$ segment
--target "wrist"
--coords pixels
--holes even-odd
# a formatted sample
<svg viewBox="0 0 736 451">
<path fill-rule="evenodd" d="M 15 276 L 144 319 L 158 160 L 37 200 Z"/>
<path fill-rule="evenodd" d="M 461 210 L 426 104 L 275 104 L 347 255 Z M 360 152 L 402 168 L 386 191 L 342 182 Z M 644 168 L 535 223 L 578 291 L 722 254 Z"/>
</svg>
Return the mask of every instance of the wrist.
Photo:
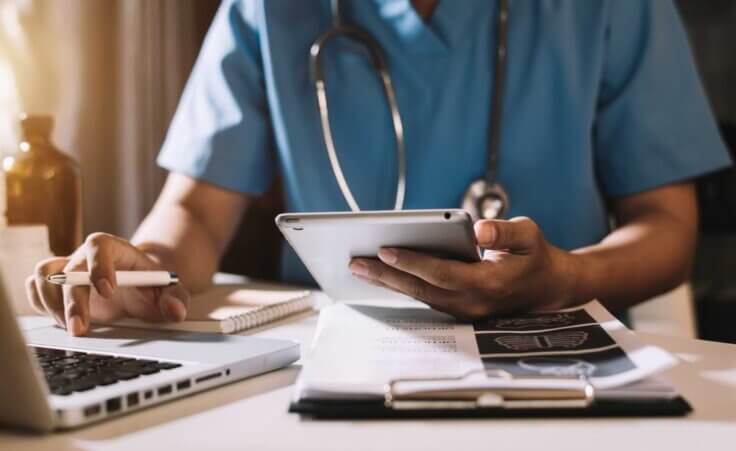
<svg viewBox="0 0 736 451">
<path fill-rule="evenodd" d="M 569 294 L 569 305 L 579 305 L 594 300 L 599 296 L 595 281 L 602 275 L 605 277 L 605 271 L 601 271 L 600 264 L 590 255 L 574 252 L 566 252 L 569 260 L 569 279 L 571 287 Z"/>
<path fill-rule="evenodd" d="M 553 276 L 554 280 L 553 284 L 557 286 L 556 294 L 553 298 L 551 308 L 558 309 L 565 308 L 581 304 L 590 300 L 586 286 L 586 263 L 583 256 L 569 252 L 554 247 L 553 256 L 554 266 Z"/>
</svg>

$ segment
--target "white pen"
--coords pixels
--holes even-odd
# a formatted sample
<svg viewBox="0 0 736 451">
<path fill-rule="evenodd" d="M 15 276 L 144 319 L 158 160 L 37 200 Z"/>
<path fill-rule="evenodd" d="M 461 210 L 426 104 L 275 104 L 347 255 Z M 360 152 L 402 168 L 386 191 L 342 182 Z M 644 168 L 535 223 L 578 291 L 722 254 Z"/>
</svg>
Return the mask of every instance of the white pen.
<svg viewBox="0 0 736 451">
<path fill-rule="evenodd" d="M 121 287 L 159 287 L 177 284 L 179 281 L 178 276 L 174 273 L 166 271 L 116 271 L 116 277 L 117 285 Z M 65 272 L 48 275 L 47 280 L 51 283 L 60 285 L 79 286 L 88 286 L 92 285 L 89 272 Z"/>
</svg>

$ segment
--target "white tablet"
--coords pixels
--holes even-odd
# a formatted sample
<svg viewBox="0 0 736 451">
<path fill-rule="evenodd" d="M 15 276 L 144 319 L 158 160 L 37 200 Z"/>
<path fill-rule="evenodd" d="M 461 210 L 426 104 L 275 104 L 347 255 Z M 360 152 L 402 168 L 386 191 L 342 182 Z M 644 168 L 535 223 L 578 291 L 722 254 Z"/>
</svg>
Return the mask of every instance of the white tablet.
<svg viewBox="0 0 736 451">
<path fill-rule="evenodd" d="M 354 300 L 366 300 L 406 298 L 398 293 L 372 285 L 355 277 L 348 268 L 350 260 L 355 257 L 369 257 L 376 258 L 378 250 L 383 247 L 393 247 L 404 248 L 468 262 L 479 261 L 480 257 L 471 219 L 465 211 L 457 209 L 441 210 L 423 210 L 352 212 L 299 213 L 281 214 L 276 219 L 277 226 L 325 293 L 335 301 Z"/>
</svg>

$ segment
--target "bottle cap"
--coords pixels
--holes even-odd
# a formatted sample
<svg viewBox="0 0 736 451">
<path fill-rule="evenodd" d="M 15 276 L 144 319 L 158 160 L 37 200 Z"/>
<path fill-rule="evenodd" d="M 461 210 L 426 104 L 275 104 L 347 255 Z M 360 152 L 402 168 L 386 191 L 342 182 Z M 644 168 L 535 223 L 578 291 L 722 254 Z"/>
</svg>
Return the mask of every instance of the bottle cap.
<svg viewBox="0 0 736 451">
<path fill-rule="evenodd" d="M 53 126 L 53 117 L 48 115 L 30 115 L 22 112 L 19 117 L 22 132 L 23 132 L 23 139 L 29 139 L 32 137 L 44 137 L 48 138 L 50 136 Z"/>
</svg>

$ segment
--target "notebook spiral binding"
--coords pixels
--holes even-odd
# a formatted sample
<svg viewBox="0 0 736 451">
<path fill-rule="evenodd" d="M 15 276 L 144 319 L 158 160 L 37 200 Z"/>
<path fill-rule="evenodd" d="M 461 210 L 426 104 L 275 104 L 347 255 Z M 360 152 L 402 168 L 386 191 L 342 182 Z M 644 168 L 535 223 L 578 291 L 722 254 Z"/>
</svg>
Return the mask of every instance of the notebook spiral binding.
<svg viewBox="0 0 736 451">
<path fill-rule="evenodd" d="M 290 301 L 261 307 L 255 310 L 228 318 L 230 320 L 233 332 L 237 332 L 257 327 L 309 309 L 313 306 L 313 299 L 308 293 L 303 296 Z"/>
</svg>

